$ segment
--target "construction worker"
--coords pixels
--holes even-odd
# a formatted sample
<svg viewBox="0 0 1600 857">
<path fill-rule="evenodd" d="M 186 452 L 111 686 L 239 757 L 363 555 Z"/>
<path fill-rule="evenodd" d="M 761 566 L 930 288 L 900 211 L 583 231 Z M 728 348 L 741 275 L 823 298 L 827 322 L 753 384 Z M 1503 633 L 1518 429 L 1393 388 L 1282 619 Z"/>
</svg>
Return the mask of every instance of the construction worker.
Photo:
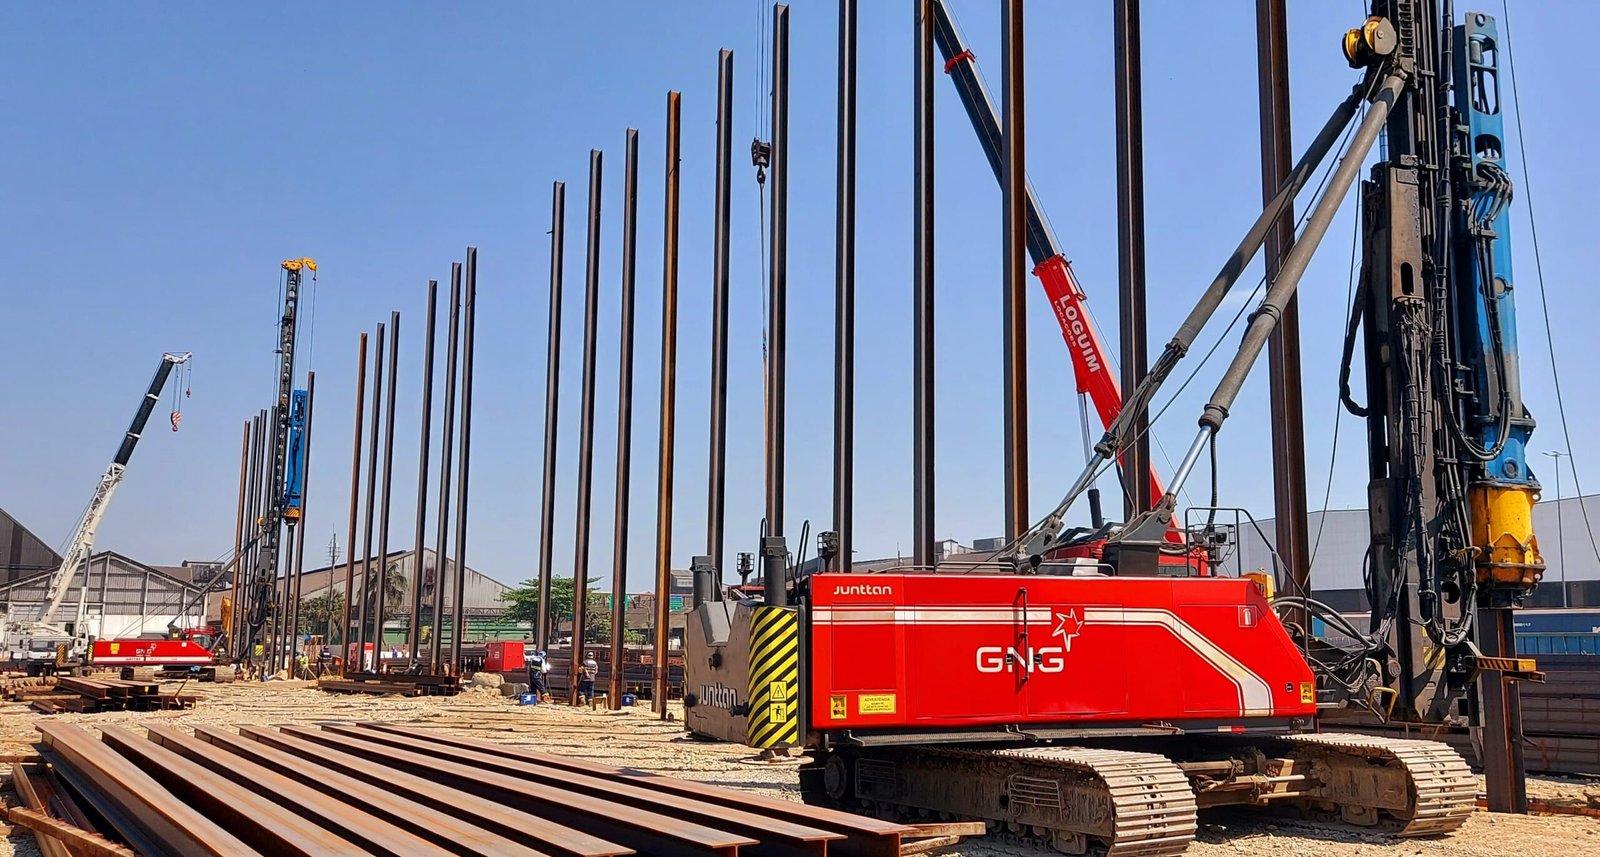
<svg viewBox="0 0 1600 857">
<path fill-rule="evenodd" d="M 593 698 L 595 681 L 598 674 L 598 664 L 592 652 L 586 652 L 584 660 L 581 665 L 579 692 L 580 702 L 586 704 Z"/>
<path fill-rule="evenodd" d="M 535 693 L 537 699 L 541 702 L 549 702 L 549 696 L 546 675 L 550 669 L 549 661 L 545 651 L 540 650 L 528 661 L 527 666 L 530 692 Z"/>
</svg>

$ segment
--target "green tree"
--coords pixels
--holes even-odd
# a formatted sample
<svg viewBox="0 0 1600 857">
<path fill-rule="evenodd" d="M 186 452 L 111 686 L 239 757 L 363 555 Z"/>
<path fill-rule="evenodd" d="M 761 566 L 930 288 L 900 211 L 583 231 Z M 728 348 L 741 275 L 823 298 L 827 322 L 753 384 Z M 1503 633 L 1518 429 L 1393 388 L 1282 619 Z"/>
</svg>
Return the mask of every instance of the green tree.
<svg viewBox="0 0 1600 857">
<path fill-rule="evenodd" d="M 586 643 L 594 643 L 609 644 L 612 631 L 612 618 L 609 611 L 610 607 L 608 593 L 600 592 L 590 592 L 588 598 L 587 623 L 587 633 L 584 638 Z"/>
<path fill-rule="evenodd" d="M 386 609 L 395 610 L 403 604 L 408 585 L 405 575 L 400 569 L 398 563 L 391 563 L 387 566 L 383 587 Z"/>
<path fill-rule="evenodd" d="M 342 592 L 329 591 L 318 595 L 302 599 L 299 613 L 300 633 L 324 634 L 329 645 L 341 643 L 338 625 L 343 621 L 344 597 Z"/>
<path fill-rule="evenodd" d="M 385 609 L 391 612 L 403 604 L 407 588 L 407 581 L 404 574 L 400 569 L 398 563 L 389 563 L 384 570 L 382 585 Z M 375 584 L 370 593 L 364 593 L 367 610 L 376 610 L 376 601 L 377 589 Z M 357 592 L 362 594 L 367 587 L 359 578 L 356 582 L 358 587 Z M 367 573 L 367 581 L 376 584 L 376 571 Z"/>
<path fill-rule="evenodd" d="M 525 622 L 536 625 L 539 612 L 539 589 L 537 580 L 525 580 L 521 585 L 502 592 L 499 598 L 507 604 L 500 617 L 503 622 Z M 591 643 L 609 643 L 612 627 L 608 592 L 588 592 L 587 626 L 584 641 Z M 548 608 L 549 626 L 553 629 L 573 619 L 574 578 L 552 578 L 551 583 L 551 603 Z M 594 586 L 601 578 L 595 577 L 589 579 L 589 586 Z"/>
</svg>

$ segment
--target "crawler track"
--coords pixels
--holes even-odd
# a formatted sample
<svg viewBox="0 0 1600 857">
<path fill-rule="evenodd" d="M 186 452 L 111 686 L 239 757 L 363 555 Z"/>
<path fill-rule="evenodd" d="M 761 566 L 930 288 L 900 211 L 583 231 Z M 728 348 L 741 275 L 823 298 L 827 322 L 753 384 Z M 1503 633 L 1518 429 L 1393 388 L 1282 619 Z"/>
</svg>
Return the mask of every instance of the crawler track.
<svg viewBox="0 0 1600 857">
<path fill-rule="evenodd" d="M 1476 781 L 1462 757 L 1443 743 L 1348 734 L 1305 734 L 1236 742 L 1219 758 L 1214 745 L 1189 741 L 1163 745 L 1174 757 L 1134 750 L 1051 746 L 1000 748 L 893 746 L 835 750 L 802 770 L 801 783 L 807 800 L 886 816 L 985 819 L 994 834 L 1073 854 L 1093 852 L 1111 857 L 1164 857 L 1184 853 L 1197 831 L 1197 785 L 1214 784 L 1217 759 L 1232 759 L 1238 779 L 1211 795 L 1210 805 L 1248 805 L 1288 810 L 1312 823 L 1348 823 L 1409 837 L 1449 834 L 1459 828 L 1475 809 Z"/>
<path fill-rule="evenodd" d="M 1386 820 L 1398 825 L 1395 834 L 1405 837 L 1447 834 L 1459 828 L 1474 811 L 1477 788 L 1476 780 L 1462 757 L 1443 742 L 1407 739 L 1393 739 L 1357 734 L 1328 733 L 1290 736 L 1286 739 L 1317 767 L 1319 787 L 1295 802 L 1299 805 L 1339 811 L 1344 820 L 1357 824 L 1380 825 Z"/>
<path fill-rule="evenodd" d="M 1092 748 L 1040 748 L 996 751 L 997 755 L 1015 757 L 1030 766 L 1046 766 L 1074 772 L 1081 777 L 1097 780 L 1109 800 L 1099 804 L 1102 815 L 1094 820 L 1095 830 L 1074 831 L 1097 840 L 1106 847 L 1107 857 L 1153 857 L 1183 853 L 1197 830 L 1197 804 L 1186 775 L 1169 760 L 1156 754 Z M 1014 806 L 1024 795 L 1026 782 L 1020 774 L 1010 778 L 1010 801 Z M 1044 791 L 1045 806 L 1061 811 L 1064 817 L 1072 817 L 1072 810 L 1061 804 L 1062 795 L 1056 794 L 1053 808 L 1048 802 L 1049 790 Z M 1109 836 L 1097 832 L 1109 825 Z"/>
<path fill-rule="evenodd" d="M 847 807 L 856 804 L 884 813 L 937 813 L 990 821 L 992 830 L 1076 855 L 1093 850 L 1111 857 L 1161 857 L 1183 853 L 1197 832 L 1196 801 L 1185 774 L 1167 758 L 1151 753 L 1089 748 L 1042 747 L 1009 749 L 886 749 L 865 755 L 837 755 L 828 759 L 827 796 Z"/>
</svg>

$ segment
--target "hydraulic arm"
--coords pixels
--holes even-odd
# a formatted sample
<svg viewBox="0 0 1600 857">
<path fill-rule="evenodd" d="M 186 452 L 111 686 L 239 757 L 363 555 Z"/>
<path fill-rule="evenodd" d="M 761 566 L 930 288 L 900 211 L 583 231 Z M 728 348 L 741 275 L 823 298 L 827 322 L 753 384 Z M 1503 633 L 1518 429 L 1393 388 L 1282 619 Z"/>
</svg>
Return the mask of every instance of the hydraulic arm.
<svg viewBox="0 0 1600 857">
<path fill-rule="evenodd" d="M 1370 72 L 1367 81 L 1354 87 L 1348 97 L 1340 103 L 1219 271 L 1152 366 L 1144 381 L 1131 391 L 1122 409 L 1110 423 L 1081 474 L 1054 509 L 1011 545 L 1010 550 L 1020 555 L 1038 538 L 1059 531 L 1064 513 L 1093 484 L 1105 462 L 1117 457 L 1125 445 L 1131 442 L 1136 415 L 1149 410 L 1158 392 L 1184 357 L 1264 243 L 1269 230 L 1294 200 L 1331 150 L 1364 101 L 1371 101 L 1373 110 L 1363 122 L 1365 147 L 1356 153 L 1355 168 L 1371 143 L 1383 119 L 1372 119 L 1372 113 L 1385 111 L 1401 81 L 1387 79 L 1379 83 Z M 1202 428 L 1202 434 L 1181 462 L 1173 481 L 1154 509 L 1139 520 L 1150 528 L 1139 528 L 1131 521 L 1124 533 L 1146 539 L 1154 528 L 1162 542 L 1173 521 L 1176 493 L 1193 468 L 1214 428 Z M 1286 257 L 1278 279 L 1292 289 L 1317 243 L 1313 241 L 1307 248 L 1294 250 L 1303 256 L 1294 270 Z M 1272 325 L 1277 317 L 1270 314 L 1252 321 Z M 1241 370 L 1246 373 L 1260 347 L 1259 343 Z M 1297 270 L 1286 279 L 1282 271 Z M 1271 332 L 1268 326 L 1261 339 Z"/>
</svg>

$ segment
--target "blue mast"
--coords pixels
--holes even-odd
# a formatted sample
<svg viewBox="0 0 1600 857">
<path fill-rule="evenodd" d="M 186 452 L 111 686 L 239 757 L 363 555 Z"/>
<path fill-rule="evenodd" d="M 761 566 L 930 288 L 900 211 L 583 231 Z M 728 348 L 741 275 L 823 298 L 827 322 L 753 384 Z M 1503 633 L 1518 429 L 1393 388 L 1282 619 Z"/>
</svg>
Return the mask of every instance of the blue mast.
<svg viewBox="0 0 1600 857">
<path fill-rule="evenodd" d="M 285 485 L 285 492 L 280 501 L 284 522 L 289 526 L 294 526 L 300 521 L 304 472 L 305 421 L 308 402 L 308 391 L 298 388 L 292 394 Z"/>
<path fill-rule="evenodd" d="M 1458 203 L 1454 223 L 1452 288 L 1454 356 L 1464 394 L 1457 397 L 1463 459 L 1478 464 L 1469 468 L 1474 544 L 1479 547 L 1479 583 L 1488 585 L 1487 606 L 1496 607 L 1522 601 L 1544 570 L 1530 516 L 1540 488 L 1526 461 L 1526 445 L 1535 425 L 1522 402 L 1516 328 L 1515 295 L 1508 212 L 1514 188 L 1505 167 L 1504 126 L 1500 88 L 1499 33 L 1493 17 L 1471 11 L 1454 30 L 1454 95 L 1461 124 L 1454 153 Z"/>
</svg>

